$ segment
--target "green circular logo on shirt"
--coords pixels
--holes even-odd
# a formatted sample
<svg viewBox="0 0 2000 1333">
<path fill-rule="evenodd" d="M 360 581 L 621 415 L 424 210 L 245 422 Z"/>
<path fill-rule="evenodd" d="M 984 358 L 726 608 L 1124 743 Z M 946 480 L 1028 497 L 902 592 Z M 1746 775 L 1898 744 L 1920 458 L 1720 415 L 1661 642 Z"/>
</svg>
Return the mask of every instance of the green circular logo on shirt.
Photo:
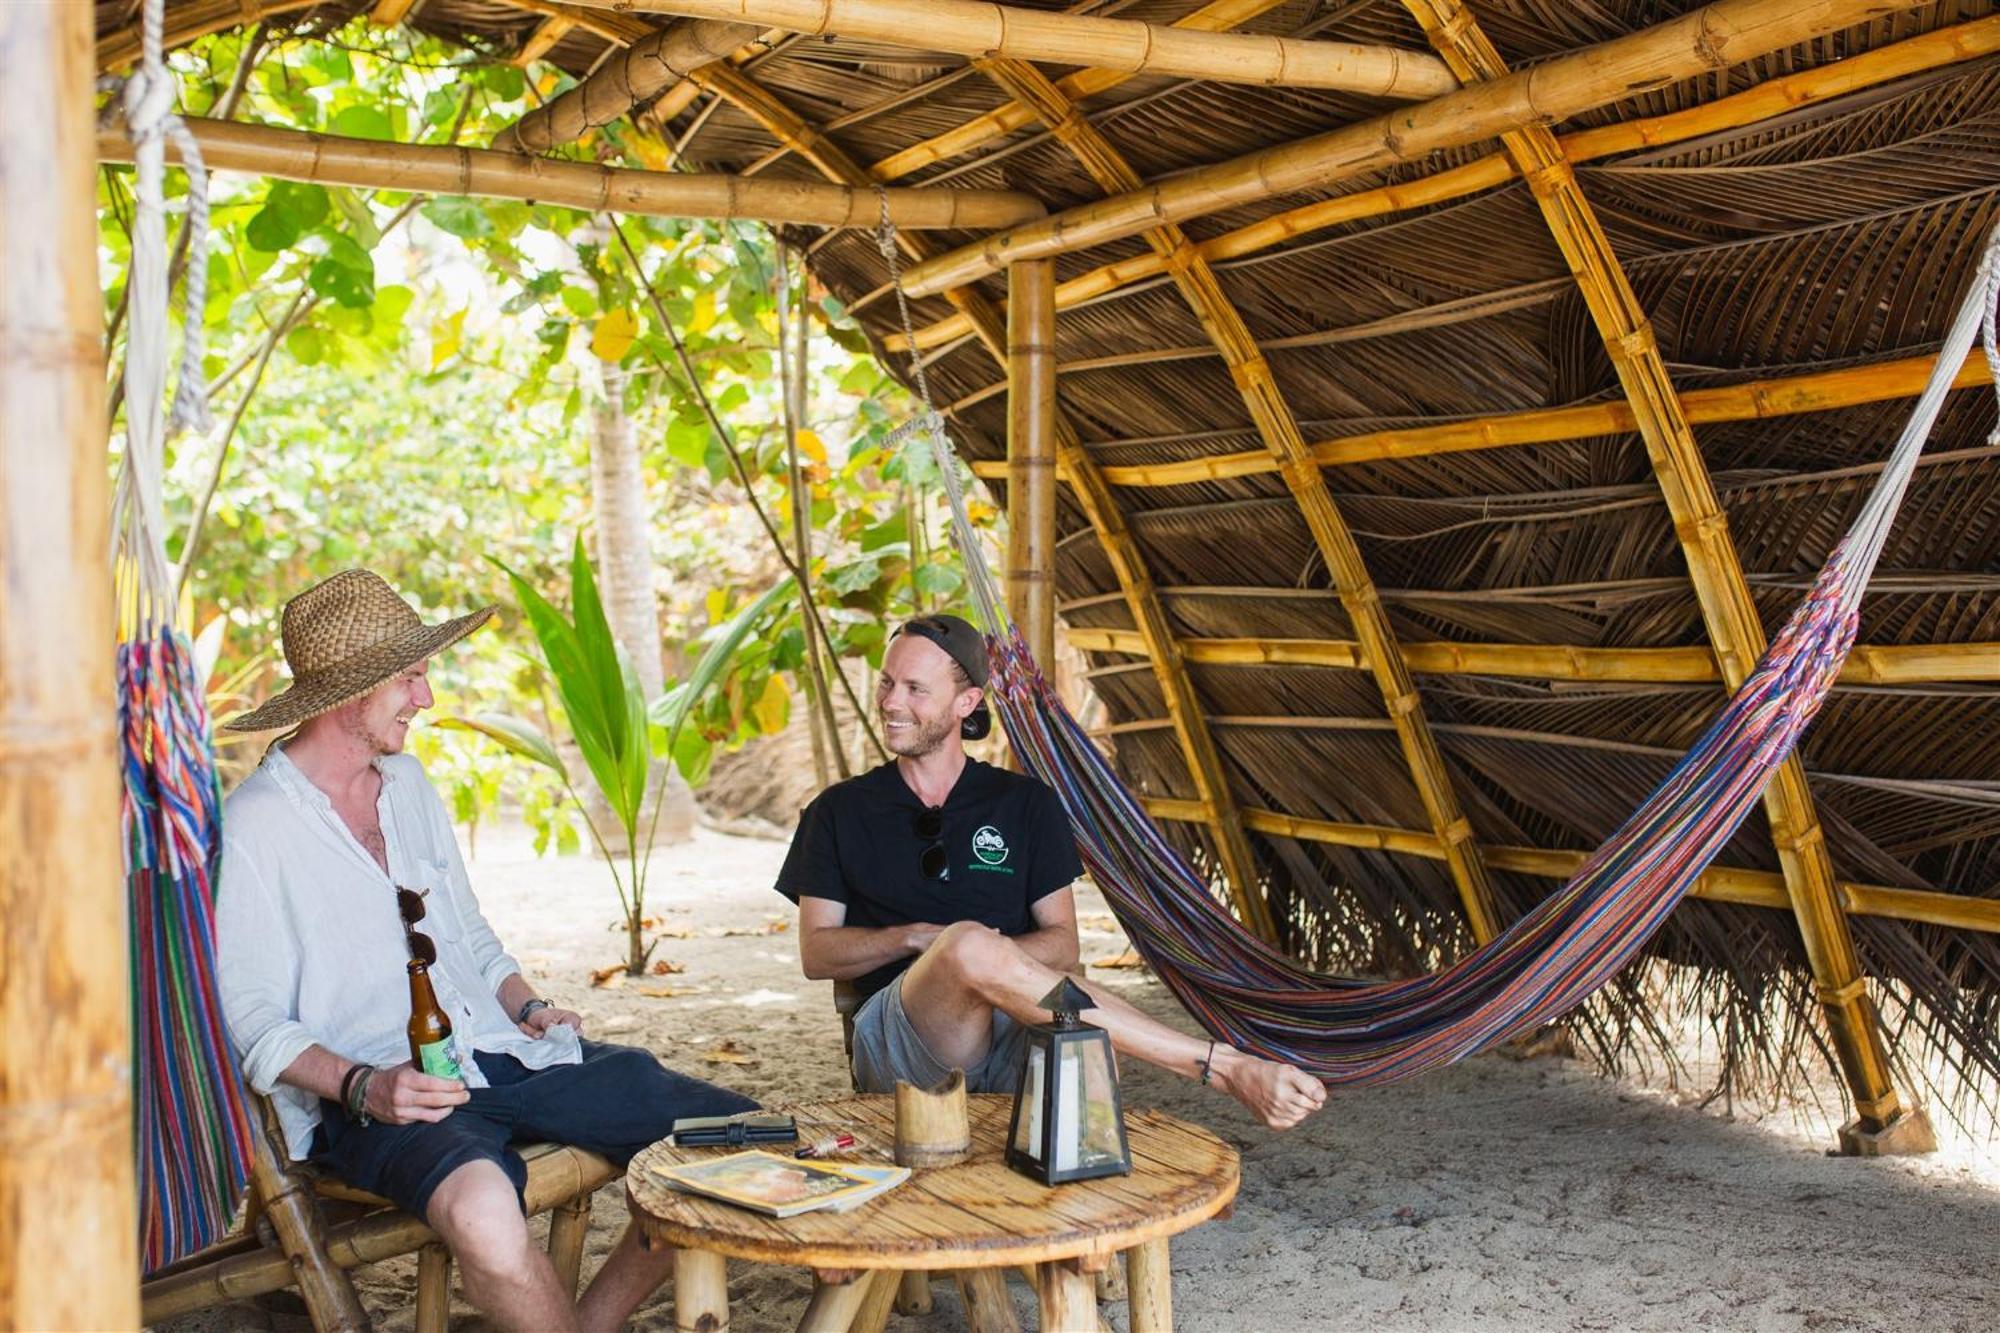
<svg viewBox="0 0 2000 1333">
<path fill-rule="evenodd" d="M 972 838 L 972 849 L 976 857 L 986 865 L 997 866 L 1007 859 L 1009 850 L 1002 835 L 994 826 L 988 825 L 978 828 Z"/>
</svg>

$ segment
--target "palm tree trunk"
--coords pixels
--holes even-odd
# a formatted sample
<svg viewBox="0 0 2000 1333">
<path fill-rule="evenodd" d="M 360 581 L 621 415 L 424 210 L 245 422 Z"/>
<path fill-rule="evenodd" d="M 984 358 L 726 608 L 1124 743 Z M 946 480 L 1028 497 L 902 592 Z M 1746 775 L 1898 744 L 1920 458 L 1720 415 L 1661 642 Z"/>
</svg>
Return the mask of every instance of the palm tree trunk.
<svg viewBox="0 0 2000 1333">
<path fill-rule="evenodd" d="M 614 636 L 631 660 L 648 704 L 657 699 L 664 689 L 660 628 L 643 473 L 632 422 L 623 405 L 628 373 L 613 362 L 599 362 L 603 394 L 594 410 L 591 449 L 595 557 L 605 610 Z M 671 763 L 654 763 L 652 783 L 666 782 L 664 798 L 654 784 L 648 799 L 663 799 L 656 840 L 672 844 L 692 837 L 695 809 L 691 790 Z M 600 826 L 614 855 L 622 851 L 623 832 L 607 812 Z M 592 819 L 602 798 L 592 784 Z"/>
</svg>

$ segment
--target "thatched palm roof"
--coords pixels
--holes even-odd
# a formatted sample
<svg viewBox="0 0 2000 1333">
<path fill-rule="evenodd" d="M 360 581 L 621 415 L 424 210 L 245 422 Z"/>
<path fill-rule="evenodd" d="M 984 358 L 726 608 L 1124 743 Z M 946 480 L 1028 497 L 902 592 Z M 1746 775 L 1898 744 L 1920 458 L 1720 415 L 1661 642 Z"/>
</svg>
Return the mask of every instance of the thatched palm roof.
<svg viewBox="0 0 2000 1333">
<path fill-rule="evenodd" d="M 1732 42 L 1698 33 L 1677 77 L 1635 82 L 1554 124 L 1423 152 L 1056 255 L 1061 414 L 1068 425 L 1058 575 L 1065 624 L 1092 655 L 1122 769 L 1193 848 L 1229 863 L 1240 828 L 1290 945 L 1331 967 L 1426 968 L 1472 944 L 1467 915 L 1483 898 L 1504 923 L 1610 832 L 1671 765 L 1747 662 L 1746 622 L 1779 623 L 1860 502 L 2000 212 L 2000 18 L 1969 0 L 1911 7 L 1738 59 Z M 1782 861 L 1761 816 L 1656 942 L 1679 987 L 1713 997 L 1734 1049 L 1797 1060 L 1773 1014 L 1813 1017 L 1813 986 L 1854 1022 L 1853 969 L 1877 979 L 1892 1041 L 1930 1038 L 1979 1081 L 2000 1075 L 2000 490 L 1991 396 L 1969 388 L 1952 399 L 1864 608 L 1858 659 L 1805 745 L 1804 780 L 1781 786 L 1781 819 L 1826 834 Z M 1010 189 L 1034 194 L 1054 212 L 1380 116 L 1408 103 L 1363 93 L 1095 73 L 864 41 L 753 30 L 732 59 L 648 91 L 639 107 L 701 168 L 783 178 Z M 1075 8 L 1161 24 L 1218 15 L 1234 30 L 1438 53 L 1466 83 L 1529 67 L 1571 70 L 1579 53 L 1694 10 L 1681 0 L 1476 0 L 1468 27 L 1448 0 L 1123 0 Z M 383 0 L 384 15 L 506 58 L 527 50 L 583 79 L 672 19 L 523 0 Z M 1006 279 L 969 260 L 970 285 L 912 302 L 933 389 L 975 464 L 1005 457 L 1005 368 L 991 346 Z M 814 269 L 886 351 L 903 343 L 875 239 L 843 230 L 808 236 Z M 246 16 L 327 29 L 369 5 L 183 0 L 168 7 L 184 33 Z M 1658 1013 L 1657 979 L 1637 975 L 1586 1016 L 1595 1044 L 1615 1057 Z M 1854 942 L 1851 961 L 1802 947 L 1815 893 Z M 906 246 L 907 266 L 983 238 L 935 231 Z M 126 28 L 137 3 L 99 3 L 101 34 Z M 1646 383 L 1680 393 L 1680 406 L 1625 400 Z M 1711 543 L 1710 495 L 1734 543 Z M 1322 465 L 1282 471 L 1287 450 Z"/>
</svg>

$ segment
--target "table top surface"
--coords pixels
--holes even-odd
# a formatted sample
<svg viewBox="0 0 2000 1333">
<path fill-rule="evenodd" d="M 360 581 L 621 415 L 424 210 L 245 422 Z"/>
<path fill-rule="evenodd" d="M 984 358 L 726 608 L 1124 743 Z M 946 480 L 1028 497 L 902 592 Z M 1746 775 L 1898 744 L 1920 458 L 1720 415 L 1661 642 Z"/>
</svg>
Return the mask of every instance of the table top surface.
<svg viewBox="0 0 2000 1333">
<path fill-rule="evenodd" d="M 1101 1257 L 1189 1229 L 1229 1206 L 1239 1184 L 1239 1154 L 1215 1135 L 1158 1111 L 1126 1111 L 1125 1123 L 1133 1164 L 1132 1174 L 1048 1187 L 1007 1167 L 1003 1152 L 1013 1098 L 1006 1096 L 969 1096 L 972 1149 L 965 1163 L 914 1170 L 906 1182 L 848 1212 L 819 1210 L 781 1219 L 676 1190 L 653 1170 L 710 1159 L 740 1149 L 678 1148 L 663 1140 L 639 1153 L 625 1178 L 634 1218 L 657 1241 L 734 1257 L 831 1269 L 932 1269 L 1006 1266 L 1077 1257 Z M 805 1141 L 843 1130 L 857 1135 L 858 1147 L 829 1161 L 893 1164 L 894 1097 L 880 1094 L 791 1107 Z"/>
</svg>

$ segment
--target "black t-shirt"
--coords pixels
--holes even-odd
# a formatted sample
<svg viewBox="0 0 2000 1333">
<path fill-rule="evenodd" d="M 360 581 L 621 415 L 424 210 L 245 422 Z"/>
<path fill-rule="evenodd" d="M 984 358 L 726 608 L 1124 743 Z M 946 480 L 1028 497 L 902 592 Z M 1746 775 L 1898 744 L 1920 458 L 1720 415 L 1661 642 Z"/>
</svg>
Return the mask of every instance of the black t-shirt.
<svg viewBox="0 0 2000 1333">
<path fill-rule="evenodd" d="M 826 789 L 804 810 L 775 888 L 794 902 L 806 896 L 845 903 L 847 927 L 880 928 L 922 922 L 942 924 L 973 920 L 1011 936 L 1033 931 L 1032 904 L 1075 880 L 1083 872 L 1067 816 L 1053 790 L 1041 782 L 969 758 L 941 811 L 948 878 L 930 879 L 923 874 L 924 848 L 936 839 L 919 836 L 915 822 L 926 807 L 904 781 L 894 760 Z M 883 988 L 915 960 L 904 957 L 855 980 L 864 995 Z"/>
</svg>

